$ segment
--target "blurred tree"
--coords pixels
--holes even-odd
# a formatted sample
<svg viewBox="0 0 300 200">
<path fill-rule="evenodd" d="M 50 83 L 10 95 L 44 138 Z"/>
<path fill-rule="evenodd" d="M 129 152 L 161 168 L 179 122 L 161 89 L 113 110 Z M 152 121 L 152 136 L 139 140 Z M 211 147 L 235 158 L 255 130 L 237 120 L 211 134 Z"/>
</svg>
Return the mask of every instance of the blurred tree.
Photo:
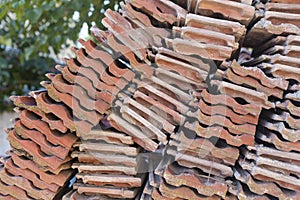
<svg viewBox="0 0 300 200">
<path fill-rule="evenodd" d="M 67 38 L 75 42 L 84 22 L 90 27 L 95 24 L 102 29 L 101 20 L 104 16 L 104 10 L 109 8 L 113 9 L 117 9 L 119 0 L 87 0 L 83 1 L 61 0 L 1 0 L 0 7 L 0 111 L 6 108 L 7 98 L 12 94 L 22 95 L 27 90 L 39 88 L 39 82 L 44 79 L 44 74 L 52 69 L 54 65 L 53 61 L 50 57 L 51 53 L 57 55 L 61 49 L 68 47 Z"/>
</svg>

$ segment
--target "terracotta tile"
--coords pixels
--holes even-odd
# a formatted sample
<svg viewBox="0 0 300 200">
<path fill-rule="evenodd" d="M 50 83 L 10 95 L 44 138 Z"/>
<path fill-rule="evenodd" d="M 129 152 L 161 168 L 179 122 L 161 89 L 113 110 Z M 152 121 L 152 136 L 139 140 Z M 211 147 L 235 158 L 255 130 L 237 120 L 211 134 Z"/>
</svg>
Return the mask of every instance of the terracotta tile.
<svg viewBox="0 0 300 200">
<path fill-rule="evenodd" d="M 244 183 L 248 186 L 250 190 L 256 194 L 260 195 L 269 194 L 276 197 L 280 199 L 295 199 L 297 195 L 300 195 L 298 193 L 291 191 L 287 191 L 283 190 L 278 186 L 275 183 L 258 181 L 254 179 L 253 178 L 249 173 L 245 171 L 239 172 L 240 171 L 235 171 L 234 176 L 240 181 Z"/>
<path fill-rule="evenodd" d="M 173 187 L 164 182 L 162 182 L 159 187 L 159 191 L 161 192 L 163 196 L 167 197 L 170 199 L 178 199 L 176 198 L 183 199 L 192 199 L 197 200 L 208 199 L 217 200 L 222 198 L 216 196 L 206 197 L 198 194 L 188 187 L 183 186 L 177 187 Z"/>
<path fill-rule="evenodd" d="M 74 186 L 75 189 L 77 189 L 78 193 L 82 194 L 83 193 L 92 194 L 93 196 L 102 195 L 106 195 L 113 198 L 123 198 L 121 199 L 133 198 L 136 196 L 137 192 L 137 190 L 126 189 L 122 188 L 101 187 L 100 186 L 88 185 L 77 183 L 75 183 Z"/>
<path fill-rule="evenodd" d="M 107 84 L 101 81 L 97 73 L 91 68 L 84 67 L 75 59 L 69 59 L 68 61 L 67 59 L 67 64 L 70 71 L 74 73 L 78 73 L 92 81 L 94 87 L 99 90 L 102 91 L 102 90 L 107 91 L 108 91 L 113 94 L 117 94 L 119 91 L 119 90 L 116 86 L 110 85 Z"/>
<path fill-rule="evenodd" d="M 288 88 L 288 81 L 282 78 L 271 78 L 265 75 L 265 74 L 260 68 L 254 67 L 246 67 L 240 66 L 235 60 L 231 65 L 231 69 L 237 74 L 243 77 L 250 76 L 260 81 L 261 84 L 269 88 L 275 88 L 275 87 L 285 90 Z"/>
<path fill-rule="evenodd" d="M 85 41 L 81 39 L 81 40 L 78 41 L 85 47 L 86 53 L 95 59 L 100 59 L 108 68 L 110 72 L 111 73 L 115 76 L 118 77 L 122 77 L 126 79 L 127 81 L 131 81 L 135 76 L 135 74 L 127 68 L 119 68 L 115 62 L 117 58 L 112 57 L 112 55 L 99 48 L 95 43 L 90 40 Z"/>
<path fill-rule="evenodd" d="M 91 184 L 97 186 L 102 186 L 111 185 L 115 187 L 126 188 L 142 187 L 142 182 L 141 178 L 137 177 L 130 176 L 126 175 L 108 174 L 90 174 L 80 173 L 76 175 L 77 179 L 82 179 L 83 183 L 86 184 Z"/>
<path fill-rule="evenodd" d="M 273 103 L 269 102 L 267 97 L 266 94 L 237 85 L 230 83 L 222 81 L 213 80 L 211 83 L 212 85 L 216 85 L 221 93 L 230 95 L 231 96 L 235 98 L 237 98 L 238 97 L 243 99 L 249 103 L 259 104 L 263 107 L 267 109 L 272 108 L 276 107 L 275 106 Z"/>
<path fill-rule="evenodd" d="M 299 179 L 283 174 L 275 172 L 259 166 L 251 167 L 251 164 L 244 161 L 245 162 L 241 163 L 242 168 L 246 170 L 249 170 L 251 174 L 254 178 L 258 180 L 270 182 L 274 182 L 281 186 L 281 187 L 289 189 L 295 191 L 299 191 L 299 183 L 298 185 Z"/>
<path fill-rule="evenodd" d="M 4 195 L 0 194 L 0 199 L 3 200 L 18 200 L 10 195 Z"/>
<path fill-rule="evenodd" d="M 176 187 L 180 187 L 182 185 L 188 186 L 188 187 L 196 189 L 199 194 L 211 197 L 212 196 L 217 195 L 224 198 L 226 197 L 227 189 L 227 184 L 221 178 L 220 180 L 216 179 L 210 179 L 210 177 L 201 176 L 196 170 L 184 168 L 173 165 L 169 165 L 165 170 L 163 176 L 166 182 L 167 183 L 171 185 Z"/>
<path fill-rule="evenodd" d="M 263 119 L 260 121 L 261 126 L 266 128 L 270 130 L 278 132 L 283 138 L 291 142 L 296 142 L 300 140 L 300 130 L 287 128 L 284 123 L 285 122 L 270 122 Z"/>
<path fill-rule="evenodd" d="M 38 199 L 53 199 L 53 198 L 55 195 L 56 194 L 52 192 L 47 189 L 43 189 L 43 190 L 36 188 L 35 187 L 31 185 L 30 181 L 20 176 L 13 176 L 10 174 L 5 170 L 1 170 L 0 175 L 1 180 L 6 183 L 10 185 L 15 185 L 20 188 L 24 190 L 28 195 L 29 196 Z"/>
<path fill-rule="evenodd" d="M 71 156 L 74 158 L 78 158 L 78 161 L 81 163 L 88 163 L 98 165 L 102 164 L 109 165 L 113 165 L 122 164 L 122 166 L 135 167 L 137 166 L 137 162 L 135 157 L 131 157 L 123 155 L 117 155 L 119 154 L 113 155 L 115 154 L 97 153 L 88 154 L 85 152 L 80 152 L 74 151 Z"/>
<path fill-rule="evenodd" d="M 21 137 L 25 139 L 29 139 L 39 145 L 42 151 L 49 155 L 57 156 L 59 158 L 64 159 L 68 156 L 69 150 L 70 149 L 65 148 L 62 146 L 53 144 L 48 141 L 45 135 L 44 135 L 38 131 L 32 130 L 30 130 L 23 126 L 20 121 L 17 121 L 14 126 L 15 133 Z"/>
<path fill-rule="evenodd" d="M 5 183 L 0 179 L 0 192 L 1 194 L 6 196 L 9 195 L 16 199 L 29 199 L 29 197 L 28 197 L 26 192 L 22 189 L 18 187 L 13 185 L 9 185 Z M 5 200 L 7 199 L 5 198 L 9 199 L 6 197 L 2 199 Z"/>
<path fill-rule="evenodd" d="M 165 131 L 169 133 L 171 133 L 175 130 L 175 126 L 171 124 L 165 119 L 152 111 L 145 106 L 141 104 L 129 97 L 125 95 L 124 94 L 124 98 L 123 102 L 117 101 L 116 104 L 122 107 L 120 108 L 123 109 L 123 104 L 128 106 L 128 108 L 131 108 L 137 112 L 135 113 L 137 113 L 149 122 L 158 128 Z M 163 133 L 161 133 L 160 136 L 165 137 Z M 157 134 L 159 137 L 159 132 Z M 124 107 L 125 110 L 127 108 L 125 107 Z M 129 112 L 131 111 L 129 110 L 128 110 Z M 121 113 L 123 113 L 122 110 Z M 127 114 L 129 113 L 127 112 L 126 112 Z"/>
<path fill-rule="evenodd" d="M 59 186 L 55 184 L 49 184 L 39 179 L 38 175 L 31 171 L 27 169 L 22 169 L 15 165 L 12 160 L 10 160 L 6 162 L 5 167 L 8 172 L 13 175 L 17 176 L 21 176 L 26 179 L 32 182 L 34 186 L 40 189 L 48 189 L 53 192 L 57 192 L 59 188 Z"/>
<path fill-rule="evenodd" d="M 215 31 L 226 34 L 235 36 L 237 42 L 245 35 L 246 31 L 246 27 L 237 22 L 232 22 L 227 20 L 217 19 L 212 18 L 199 15 L 192 14 L 188 13 L 190 14 L 187 14 L 186 21 L 185 25 L 187 26 L 209 30 Z"/>
<path fill-rule="evenodd" d="M 108 164 L 101 165 L 78 163 L 74 163 L 72 166 L 72 168 L 76 169 L 80 172 L 79 173 L 99 174 L 119 174 L 136 175 L 137 173 L 137 171 L 135 167 L 124 166 L 120 165 L 106 165 Z"/>
<path fill-rule="evenodd" d="M 266 130 L 262 131 L 264 132 L 259 131 L 256 133 L 256 137 L 260 139 L 262 141 L 267 143 L 272 144 L 276 147 L 276 149 L 289 152 L 290 151 L 299 151 L 300 147 L 300 143 L 299 141 L 295 142 L 284 141 L 279 138 L 276 133 Z"/>
<path fill-rule="evenodd" d="M 198 42 L 212 44 L 231 47 L 233 50 L 237 50 L 239 46 L 239 44 L 235 42 L 235 38 L 234 36 L 214 31 L 203 29 L 191 27 L 173 27 L 173 32 L 178 35 L 182 38 L 188 40 L 193 40 Z"/>
<path fill-rule="evenodd" d="M 107 42 L 110 46 L 110 47 L 116 51 L 118 51 L 126 58 L 130 64 L 131 68 L 132 67 L 139 72 L 144 74 L 148 77 L 152 76 L 153 72 L 153 70 L 151 66 L 145 63 L 139 62 L 135 56 L 134 52 L 128 47 L 122 44 L 117 41 L 116 40 L 115 36 L 111 35 L 107 38 Z"/>
<path fill-rule="evenodd" d="M 39 175 L 39 178 L 43 181 L 50 184 L 56 184 L 60 186 L 64 186 L 68 179 L 69 180 L 72 175 L 74 171 L 72 170 L 66 170 L 59 172 L 55 172 L 58 174 L 53 174 L 52 172 L 48 172 L 44 171 L 41 169 L 39 167 L 36 163 L 29 159 L 25 157 L 16 155 L 17 154 L 13 154 L 12 157 L 13 162 L 19 167 L 24 170 L 30 170 Z"/>
<path fill-rule="evenodd" d="M 54 116 L 53 114 L 47 114 L 41 111 L 37 106 L 37 104 L 34 98 L 33 97 L 21 96 L 19 97 L 13 96 L 9 98 L 14 102 L 14 104 L 17 106 L 21 108 L 23 108 L 33 112 L 43 118 L 41 120 L 47 122 L 51 130 L 57 130 L 63 133 L 65 133 L 67 132 L 67 128 L 64 126 L 62 121 Z"/>
<path fill-rule="evenodd" d="M 44 135 L 48 141 L 56 145 L 60 145 L 69 149 L 71 148 L 73 144 L 77 141 L 77 137 L 70 133 L 63 134 L 59 132 L 50 130 L 50 129 L 46 123 L 40 120 L 40 118 L 30 111 L 25 110 L 23 111 L 22 111 L 19 117 L 22 124 L 29 129 L 35 129 L 37 130 Z"/>
<path fill-rule="evenodd" d="M 64 125 L 73 132 L 74 131 L 76 131 L 76 128 L 71 111 L 64 106 L 64 105 L 60 103 L 56 103 L 45 93 L 40 93 L 42 94 L 38 95 L 36 99 L 38 107 L 46 113 L 51 113 L 53 114 L 63 121 Z"/>
<path fill-rule="evenodd" d="M 45 75 L 50 79 L 51 79 L 53 85 L 57 90 L 58 91 L 65 94 L 69 94 L 77 99 L 82 107 L 87 109 L 90 110 L 95 110 L 95 104 L 97 104 L 96 101 L 88 97 L 87 92 L 82 88 L 77 85 L 70 85 L 66 83 L 62 76 L 63 75 L 57 74 L 59 75 L 50 74 Z M 103 100 L 98 100 L 98 101 L 102 101 Z M 109 105 L 105 106 L 108 107 L 108 106 Z"/>
<path fill-rule="evenodd" d="M 299 28 L 300 27 L 300 23 L 299 22 L 300 17 L 299 10 L 297 14 L 295 13 L 288 13 L 287 11 L 279 12 L 271 11 L 267 10 L 265 13 L 265 19 L 270 21 L 272 24 L 276 25 L 285 24 L 289 24 L 294 25 Z M 297 7 L 297 3 L 294 7 L 295 10 Z"/>
<path fill-rule="evenodd" d="M 263 69 L 269 74 L 275 77 L 280 78 L 289 79 L 293 79 L 297 81 L 300 81 L 300 75 L 299 77 L 300 71 L 300 69 L 298 68 L 286 65 L 278 64 L 272 64 L 264 63 L 259 66 L 259 67 Z"/>
<path fill-rule="evenodd" d="M 286 122 L 289 126 L 290 128 L 295 129 L 300 129 L 300 120 L 293 116 L 288 112 L 284 111 L 282 111 L 279 113 L 278 114 L 271 111 L 266 111 L 268 112 L 264 112 L 264 116 L 265 118 L 274 120 L 280 122 Z"/>
<path fill-rule="evenodd" d="M 112 33 L 116 36 L 120 36 L 117 38 L 125 45 L 131 49 L 140 60 L 145 60 L 146 58 L 146 52 L 145 48 L 147 43 L 148 43 L 146 38 L 141 38 L 144 40 L 143 41 L 139 41 L 140 38 L 133 38 L 129 36 L 130 32 L 127 31 L 133 29 L 131 24 L 123 17 L 118 13 L 108 9 L 105 13 L 106 17 L 102 19 L 102 24 Z"/>
<path fill-rule="evenodd" d="M 102 140 L 108 143 L 113 144 L 118 144 L 122 145 L 123 144 L 130 145 L 134 144 L 132 137 L 122 133 L 106 130 L 96 129 L 94 129 L 80 137 L 84 140 L 95 140 L 100 141 Z"/>
<path fill-rule="evenodd" d="M 269 200 L 269 197 L 268 197 L 264 195 L 258 195 L 245 190 L 242 185 L 239 181 L 236 181 L 231 184 L 229 188 L 229 192 L 238 199 L 261 200 Z"/>
<path fill-rule="evenodd" d="M 72 84 L 77 84 L 86 91 L 90 98 L 97 99 L 95 100 L 101 99 L 107 102 L 108 103 L 112 103 L 113 99 L 114 101 L 114 96 L 110 93 L 107 91 L 99 91 L 95 89 L 91 81 L 86 77 L 79 75 L 80 74 L 76 75 L 72 74 L 69 70 L 68 67 L 64 67 L 57 65 L 56 68 L 57 69 L 62 72 L 63 78 L 67 81 Z"/>
<path fill-rule="evenodd" d="M 262 44 L 268 40 L 274 35 L 299 35 L 300 31 L 300 30 L 297 26 L 293 26 L 293 28 L 289 28 L 293 25 L 289 23 L 289 18 L 293 17 L 295 19 L 291 20 L 291 23 L 297 24 L 296 19 L 299 16 L 293 16 L 296 14 L 290 14 L 285 17 L 282 13 L 278 14 L 270 11 L 265 12 L 267 13 L 268 12 L 267 18 L 270 18 L 270 20 L 266 20 L 266 18 L 263 18 L 254 25 L 248 32 L 247 36 L 245 40 L 245 45 L 251 47 L 258 46 Z"/>
<path fill-rule="evenodd" d="M 201 110 L 199 110 L 194 113 L 191 112 L 188 116 L 193 117 L 199 120 L 199 122 L 208 126 L 218 125 L 221 126 L 226 127 L 229 131 L 231 133 L 235 135 L 239 135 L 245 133 L 243 134 L 255 135 L 256 127 L 255 125 L 251 124 L 237 124 L 233 123 L 230 119 L 221 115 L 208 115 L 204 114 Z"/>
<path fill-rule="evenodd" d="M 38 145 L 32 141 L 23 139 L 16 135 L 14 131 L 11 131 L 8 135 L 8 139 L 12 147 L 16 149 L 26 151 L 32 158 L 37 164 L 43 167 L 49 167 L 54 170 L 58 169 L 61 165 L 69 161 L 70 157 L 65 158 L 67 159 L 62 160 L 55 156 L 50 156 L 43 153 Z"/>
<path fill-rule="evenodd" d="M 155 85 L 151 84 L 144 84 L 144 83 L 140 81 L 136 81 L 138 85 L 137 85 L 139 90 L 156 100 L 159 101 L 170 108 L 182 114 L 186 114 L 190 109 L 190 108 L 179 101 L 174 93 L 171 93 L 172 96 L 166 94 L 166 90 L 164 91 L 158 90 L 160 89 L 155 88 Z"/>
<path fill-rule="evenodd" d="M 218 95 L 214 94 L 210 94 L 207 90 L 203 90 L 200 95 L 203 99 L 206 102 L 215 105 L 219 104 L 224 105 L 225 105 L 232 108 L 235 112 L 242 115 L 246 115 L 250 114 L 256 116 L 260 115 L 261 107 L 253 103 L 247 104 L 241 104 L 237 102 L 234 98 L 227 94 L 220 94 Z"/>
<path fill-rule="evenodd" d="M 176 38 L 174 39 L 166 39 L 167 47 L 172 49 L 175 51 L 185 55 L 197 55 L 202 57 L 206 59 L 210 59 L 220 61 L 228 59 L 231 57 L 233 50 L 232 48 L 228 47 L 211 44 L 206 44 L 189 40 L 179 39 L 181 38 Z"/>
<path fill-rule="evenodd" d="M 155 57 L 155 62 L 158 66 L 158 67 L 166 70 L 173 71 L 177 72 L 177 73 L 186 78 L 199 84 L 200 83 L 204 82 L 206 80 L 208 73 L 208 72 L 202 70 L 190 64 L 182 62 L 182 61 L 174 59 L 175 58 L 165 56 L 160 54 L 157 54 Z"/>
<path fill-rule="evenodd" d="M 230 177 L 234 174 L 231 168 L 223 164 L 222 164 L 204 159 L 197 157 L 199 156 L 194 156 L 168 149 L 167 153 L 173 156 L 175 156 L 175 160 L 179 163 L 177 164 L 190 168 L 195 168 L 193 167 L 200 169 L 206 173 L 212 174 L 221 177 Z"/>
<path fill-rule="evenodd" d="M 170 36 L 170 32 L 164 29 L 157 27 L 151 23 L 151 21 L 148 16 L 144 13 L 135 10 L 133 6 L 129 3 L 125 4 L 124 2 L 120 2 L 120 6 L 122 9 L 120 12 L 128 21 L 132 23 L 135 28 L 139 30 L 138 31 L 146 33 L 144 34 L 148 39 L 149 45 L 152 46 L 162 46 L 162 40 L 165 38 Z M 184 18 L 182 22 L 178 22 L 182 24 L 184 23 Z"/>
<path fill-rule="evenodd" d="M 262 85 L 261 85 L 259 80 L 249 77 L 245 77 L 236 75 L 231 69 L 227 69 L 225 75 L 226 79 L 238 85 L 242 85 L 246 88 L 254 89 L 257 91 L 264 93 L 268 96 L 273 96 L 278 98 L 281 99 L 283 98 L 283 90 L 278 88 L 269 88 Z"/>
<path fill-rule="evenodd" d="M 151 151 L 155 151 L 157 149 L 158 145 L 158 144 L 146 136 L 145 135 L 145 134 L 134 126 L 129 123 L 125 120 L 123 119 L 119 116 L 113 113 L 111 114 L 110 114 L 108 118 L 112 126 L 118 130 L 123 132 L 126 133 L 132 137 L 134 141 L 142 147 L 146 149 Z"/>
<path fill-rule="evenodd" d="M 178 152 L 183 152 L 183 153 L 187 152 L 191 154 L 197 155 L 202 158 L 206 158 L 209 160 L 214 159 L 212 158 L 220 159 L 226 164 L 234 166 L 235 163 L 239 156 L 239 150 L 228 145 L 224 144 L 223 144 L 222 148 L 216 146 L 216 142 L 212 142 L 206 139 L 200 138 L 195 136 L 194 138 L 189 134 L 183 131 L 172 137 L 173 140 L 168 143 L 172 146 L 176 146 Z"/>
<path fill-rule="evenodd" d="M 214 137 L 224 139 L 228 144 L 239 147 L 240 146 L 244 144 L 247 145 L 254 145 L 254 136 L 252 135 L 247 134 L 233 135 L 228 132 L 224 127 L 220 126 L 213 126 L 206 128 L 202 127 L 199 123 L 200 122 L 194 122 L 192 123 L 186 122 L 184 126 L 189 129 L 196 132 L 194 133 L 201 137 L 208 138 Z"/>
<path fill-rule="evenodd" d="M 212 16 L 216 13 L 220 14 L 226 19 L 234 21 L 238 21 L 243 24 L 247 26 L 251 21 L 254 16 L 255 12 L 255 8 L 253 6 L 233 1 L 227 1 L 217 0 L 213 1 L 207 0 L 201 0 L 197 5 L 192 12 L 193 12 L 205 15 Z"/>
<path fill-rule="evenodd" d="M 138 102 L 144 105 L 147 103 L 145 102 L 147 102 L 149 106 L 148 107 L 152 109 L 155 113 L 157 109 L 159 110 L 163 110 L 165 114 L 169 115 L 168 116 L 167 119 L 170 119 L 172 122 L 169 123 L 175 122 L 174 123 L 181 125 L 184 123 L 185 119 L 185 117 L 179 113 L 171 109 L 160 102 L 139 91 L 136 91 L 133 96 L 136 100 Z"/>
<path fill-rule="evenodd" d="M 62 102 L 67 105 L 71 110 L 72 108 L 72 114 L 77 118 L 81 120 L 85 120 L 89 122 L 95 126 L 99 123 L 103 116 L 91 108 L 95 105 L 95 101 L 89 99 L 89 100 L 85 102 L 85 104 L 90 103 L 89 108 L 91 109 L 86 109 L 85 107 L 80 105 L 79 100 L 75 98 L 71 95 L 66 93 L 62 93 L 57 90 L 54 86 L 55 85 L 46 82 L 42 82 L 41 85 L 46 88 L 47 88 L 48 92 L 48 95 L 55 101 L 59 103 Z M 86 100 L 81 100 L 84 101 Z"/>
<path fill-rule="evenodd" d="M 131 0 L 130 3 L 135 7 L 142 10 L 143 11 L 149 15 L 152 16 L 158 21 L 162 23 L 167 23 L 171 25 L 179 25 L 184 22 L 185 16 L 186 18 L 187 11 L 180 7 L 176 4 L 172 2 L 155 0 L 155 1 L 144 0 L 140 1 L 135 0 Z"/>
<path fill-rule="evenodd" d="M 95 152 L 111 154 L 121 154 L 134 157 L 137 156 L 139 149 L 134 147 L 131 147 L 126 145 L 122 145 L 108 144 L 105 142 L 98 141 L 96 142 L 84 141 L 75 145 L 76 147 L 78 146 L 80 151 L 91 152 Z"/>
<path fill-rule="evenodd" d="M 212 116 L 215 115 L 220 115 L 225 116 L 230 119 L 233 123 L 240 124 L 245 124 L 245 123 L 257 125 L 258 123 L 259 116 L 245 115 L 240 115 L 234 112 L 228 107 L 221 105 L 216 105 L 210 106 L 212 105 L 208 105 L 202 100 L 200 100 L 199 104 L 199 108 L 203 113 L 204 114 Z"/>
</svg>

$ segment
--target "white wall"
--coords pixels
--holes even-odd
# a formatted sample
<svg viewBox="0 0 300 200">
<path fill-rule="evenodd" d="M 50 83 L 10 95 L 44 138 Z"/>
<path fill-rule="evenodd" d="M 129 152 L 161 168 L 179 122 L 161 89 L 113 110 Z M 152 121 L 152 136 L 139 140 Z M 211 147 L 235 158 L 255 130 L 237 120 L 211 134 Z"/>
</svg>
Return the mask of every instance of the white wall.
<svg viewBox="0 0 300 200">
<path fill-rule="evenodd" d="M 10 149 L 10 146 L 7 140 L 7 135 L 4 131 L 5 128 L 9 128 L 13 126 L 13 125 L 10 121 L 10 119 L 15 118 L 17 116 L 16 113 L 12 113 L 4 112 L 5 113 L 0 113 L 0 155 L 5 155 L 5 152 Z"/>
</svg>

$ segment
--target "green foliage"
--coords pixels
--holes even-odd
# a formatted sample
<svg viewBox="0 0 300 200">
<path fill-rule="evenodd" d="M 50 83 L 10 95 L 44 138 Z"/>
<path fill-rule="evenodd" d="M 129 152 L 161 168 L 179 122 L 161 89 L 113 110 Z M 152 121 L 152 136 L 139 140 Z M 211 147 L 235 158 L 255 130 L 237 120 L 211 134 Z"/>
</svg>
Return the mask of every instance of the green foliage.
<svg viewBox="0 0 300 200">
<path fill-rule="evenodd" d="M 1 0 L 0 9 L 0 110 L 3 109 L 3 101 L 12 94 L 22 95 L 24 92 L 24 88 L 34 89 L 39 88 L 39 82 L 44 78 L 43 74 L 55 66 L 49 57 L 51 50 L 57 55 L 62 48 L 67 48 L 68 44 L 66 43 L 67 39 L 76 41 L 81 28 L 85 21 L 90 28 L 94 23 L 99 27 L 103 28 L 101 24 L 101 20 L 104 16 L 104 10 L 109 8 L 114 9 L 119 0 L 104 1 L 88 0 L 83 1 L 73 0 Z M 73 18 L 74 12 L 79 12 L 79 18 Z"/>
</svg>

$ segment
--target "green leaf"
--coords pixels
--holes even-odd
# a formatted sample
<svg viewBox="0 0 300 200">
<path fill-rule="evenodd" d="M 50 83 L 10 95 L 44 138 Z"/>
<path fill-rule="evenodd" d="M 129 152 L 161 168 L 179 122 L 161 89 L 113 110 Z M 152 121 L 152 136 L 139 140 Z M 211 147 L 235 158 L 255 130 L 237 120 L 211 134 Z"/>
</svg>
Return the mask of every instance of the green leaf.
<svg viewBox="0 0 300 200">
<path fill-rule="evenodd" d="M 34 46 L 30 46 L 26 48 L 25 48 L 24 52 L 25 56 L 25 60 L 29 60 L 29 59 L 33 52 L 35 47 Z"/>
<path fill-rule="evenodd" d="M 42 14 L 42 10 L 37 8 L 34 9 L 26 11 L 26 16 L 31 22 L 32 23 L 36 23 L 41 16 Z"/>
</svg>

